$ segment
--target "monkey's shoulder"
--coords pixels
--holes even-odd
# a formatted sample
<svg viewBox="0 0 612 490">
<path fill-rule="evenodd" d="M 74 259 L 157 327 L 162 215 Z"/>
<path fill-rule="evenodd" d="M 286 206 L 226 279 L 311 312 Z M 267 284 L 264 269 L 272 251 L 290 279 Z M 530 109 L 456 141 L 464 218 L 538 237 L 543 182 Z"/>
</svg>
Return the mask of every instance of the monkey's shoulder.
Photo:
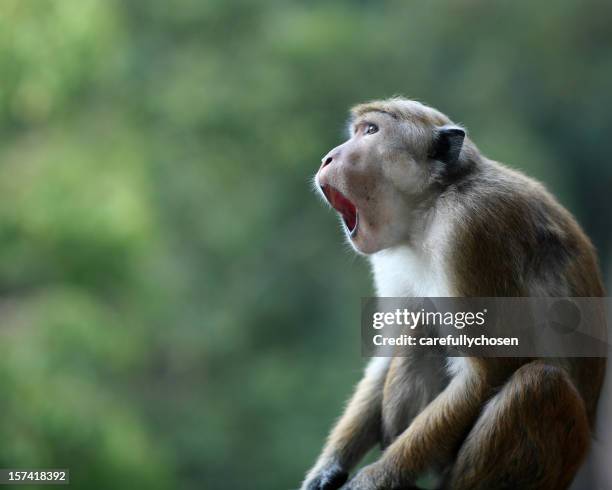
<svg viewBox="0 0 612 490">
<path fill-rule="evenodd" d="M 596 295 L 600 291 L 599 274 L 592 245 L 572 216 L 540 183 L 521 174 L 495 164 L 454 192 L 452 209 L 453 219 L 452 246 L 453 254 L 449 258 L 449 273 L 457 288 L 458 294 L 472 296 L 527 296 L 535 294 L 548 295 Z"/>
</svg>

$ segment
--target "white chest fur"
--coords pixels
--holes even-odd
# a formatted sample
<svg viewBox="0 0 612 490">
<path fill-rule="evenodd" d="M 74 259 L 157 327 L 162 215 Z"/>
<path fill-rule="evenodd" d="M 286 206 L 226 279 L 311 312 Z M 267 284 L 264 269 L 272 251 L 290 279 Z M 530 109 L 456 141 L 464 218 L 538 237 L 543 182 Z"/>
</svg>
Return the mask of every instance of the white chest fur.
<svg viewBox="0 0 612 490">
<path fill-rule="evenodd" d="M 406 246 L 401 246 L 379 252 L 370 258 L 373 271 L 377 295 L 381 297 L 444 297 L 453 296 L 443 258 L 441 254 L 430 251 L 418 251 Z M 459 375 L 466 370 L 465 358 L 459 357 L 447 359 L 446 370 L 451 377 Z"/>
<path fill-rule="evenodd" d="M 453 296 L 449 284 L 444 261 L 439 253 L 425 249 L 415 249 L 406 245 L 390 248 L 373 255 L 370 259 L 373 271 L 377 295 L 381 297 L 440 297 Z"/>
</svg>

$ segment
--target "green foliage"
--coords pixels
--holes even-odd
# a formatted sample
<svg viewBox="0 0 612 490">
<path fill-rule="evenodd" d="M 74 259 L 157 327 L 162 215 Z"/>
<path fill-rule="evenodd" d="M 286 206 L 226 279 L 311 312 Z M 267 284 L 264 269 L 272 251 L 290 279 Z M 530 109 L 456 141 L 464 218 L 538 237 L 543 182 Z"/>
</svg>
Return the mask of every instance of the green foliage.
<svg viewBox="0 0 612 490">
<path fill-rule="evenodd" d="M 400 93 L 431 103 L 464 124 L 485 153 L 540 177 L 577 215 L 603 253 L 609 244 L 611 166 L 607 164 L 612 40 L 608 34 L 612 3 L 562 0 L 554 5 L 474 1 L 405 2 L 399 1 L 232 1 L 6 0 L 0 22 L 0 134 L 0 380 L 2 409 L 0 467 L 69 467 L 74 488 L 169 488 L 260 489 L 297 487 L 359 374 L 359 298 L 372 293 L 366 265 L 347 251 L 333 217 L 311 192 L 309 181 L 322 155 L 341 140 L 347 109 L 356 102 Z"/>
</svg>

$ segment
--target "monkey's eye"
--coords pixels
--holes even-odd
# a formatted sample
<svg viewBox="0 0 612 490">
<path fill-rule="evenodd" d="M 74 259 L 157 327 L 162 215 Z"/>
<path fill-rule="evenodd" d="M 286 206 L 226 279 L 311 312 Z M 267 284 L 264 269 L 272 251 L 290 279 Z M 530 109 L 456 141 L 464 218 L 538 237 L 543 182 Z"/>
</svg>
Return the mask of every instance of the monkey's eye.
<svg viewBox="0 0 612 490">
<path fill-rule="evenodd" d="M 379 129 L 377 125 L 372 123 L 368 123 L 365 129 L 365 134 L 369 135 L 378 132 Z"/>
</svg>

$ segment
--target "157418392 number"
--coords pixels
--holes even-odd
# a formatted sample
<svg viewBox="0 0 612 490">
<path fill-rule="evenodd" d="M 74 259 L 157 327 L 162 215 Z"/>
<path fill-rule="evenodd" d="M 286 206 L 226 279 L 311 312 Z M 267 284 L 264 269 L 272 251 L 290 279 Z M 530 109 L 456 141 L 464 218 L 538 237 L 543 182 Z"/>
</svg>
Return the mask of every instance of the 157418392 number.
<svg viewBox="0 0 612 490">
<path fill-rule="evenodd" d="M 40 484 L 69 484 L 69 471 L 66 469 L 0 469 L 0 484 L 30 484 L 33 482 Z"/>
</svg>

